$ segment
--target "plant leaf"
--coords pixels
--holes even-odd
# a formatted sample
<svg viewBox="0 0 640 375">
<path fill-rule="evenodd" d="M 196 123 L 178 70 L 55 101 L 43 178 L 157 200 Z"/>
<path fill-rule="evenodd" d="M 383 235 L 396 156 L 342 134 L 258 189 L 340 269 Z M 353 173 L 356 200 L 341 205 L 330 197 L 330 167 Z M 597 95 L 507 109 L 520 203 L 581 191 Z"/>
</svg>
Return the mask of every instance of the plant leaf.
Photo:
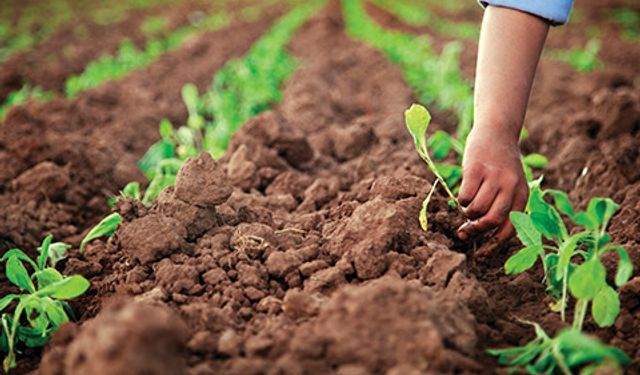
<svg viewBox="0 0 640 375">
<path fill-rule="evenodd" d="M 592 259 L 584 263 L 577 267 L 569 279 L 569 288 L 574 297 L 578 299 L 591 300 L 595 297 L 602 287 L 606 286 L 606 269 L 598 259 L 592 257 Z"/>
<path fill-rule="evenodd" d="M 427 109 L 423 106 L 418 104 L 413 104 L 409 109 L 405 111 L 405 123 L 408 130 L 412 136 L 419 153 L 426 153 L 427 151 L 425 139 L 427 129 L 431 120 L 431 116 Z"/>
<path fill-rule="evenodd" d="M 575 211 L 573 206 L 567 194 L 563 191 L 550 189 L 544 191 L 545 194 L 549 194 L 554 198 L 555 204 L 558 210 L 562 213 L 573 219 L 575 215 Z"/>
<path fill-rule="evenodd" d="M 431 150 L 433 156 L 435 160 L 441 160 L 447 157 L 452 147 L 452 140 L 450 135 L 442 130 L 438 130 L 431 135 L 428 140 L 428 149 Z"/>
<path fill-rule="evenodd" d="M 510 218 L 511 222 L 516 230 L 518 237 L 524 246 L 530 246 L 538 244 L 542 244 L 542 235 L 539 230 L 537 230 L 533 222 L 530 217 L 526 214 L 521 212 L 515 211 L 510 212 Z"/>
<path fill-rule="evenodd" d="M 435 191 L 437 187 L 439 180 L 436 179 L 424 201 L 423 200 L 421 211 L 420 209 L 419 220 L 420 224 L 423 231 L 427 232 L 428 228 L 427 212 L 428 206 L 433 194 Z"/>
<path fill-rule="evenodd" d="M 52 268 L 46 268 L 45 270 L 39 271 L 35 274 L 38 284 L 39 289 L 41 289 L 48 285 L 61 281 L 65 277 L 59 272 Z"/>
<path fill-rule="evenodd" d="M 618 209 L 619 205 L 612 200 L 608 198 L 592 198 L 589 202 L 587 210 L 588 213 L 596 218 L 600 226 L 606 227 L 609 221 Z"/>
<path fill-rule="evenodd" d="M 505 271 L 507 275 L 516 273 L 520 273 L 525 271 L 531 268 L 535 263 L 542 249 L 542 244 L 534 244 L 533 245 L 525 247 L 509 258 L 505 264 Z"/>
<path fill-rule="evenodd" d="M 561 280 L 564 276 L 565 270 L 568 268 L 575 251 L 579 242 L 583 239 L 587 237 L 589 233 L 585 232 L 581 232 L 573 235 L 563 242 L 561 244 L 558 250 L 558 263 L 556 271 L 556 279 Z"/>
<path fill-rule="evenodd" d="M 633 264 L 627 251 L 620 245 L 608 245 L 601 249 L 601 253 L 603 254 L 608 251 L 614 250 L 618 252 L 619 258 L 617 270 L 615 278 L 615 283 L 617 287 L 624 285 L 631 277 L 633 273 Z"/>
<path fill-rule="evenodd" d="M 17 249 L 11 249 L 4 253 L 0 261 L 1 262 L 7 261 L 10 257 L 15 257 L 30 264 L 33 268 L 34 270 L 38 269 L 38 267 L 36 263 L 26 254 L 21 250 Z"/>
<path fill-rule="evenodd" d="M 593 304 L 591 310 L 593 318 L 600 327 L 608 327 L 614 324 L 620 310 L 620 303 L 618 295 L 614 289 L 607 285 L 600 290 L 593 300 Z"/>
<path fill-rule="evenodd" d="M 48 259 L 49 251 L 51 243 L 53 236 L 51 235 L 47 235 L 38 249 L 40 253 L 37 259 L 38 268 L 39 270 L 43 269 L 46 265 L 47 259 Z"/>
<path fill-rule="evenodd" d="M 524 164 L 530 167 L 535 168 L 545 168 L 548 164 L 548 160 L 544 155 L 535 153 L 533 153 L 525 156 L 523 159 Z"/>
<path fill-rule="evenodd" d="M 76 298 L 84 293 L 89 288 L 90 282 L 80 275 L 73 275 L 55 283 L 49 285 L 39 291 L 38 294 L 45 296 L 49 296 L 53 298 L 63 300 Z"/>
<path fill-rule="evenodd" d="M 121 216 L 117 213 L 112 213 L 99 222 L 95 227 L 93 227 L 82 241 L 80 247 L 80 253 L 82 253 L 86 244 L 95 239 L 105 236 L 111 236 L 115 231 L 122 220 Z"/>
<path fill-rule="evenodd" d="M 11 294 L 9 294 L 0 299 L 0 311 L 4 310 L 12 301 L 20 297 L 18 296 L 20 295 Z"/>
<path fill-rule="evenodd" d="M 32 293 L 35 291 L 35 287 L 28 273 L 21 260 L 16 256 L 11 256 L 8 260 L 6 266 L 6 274 L 8 279 L 15 285 L 19 287 Z"/>
</svg>

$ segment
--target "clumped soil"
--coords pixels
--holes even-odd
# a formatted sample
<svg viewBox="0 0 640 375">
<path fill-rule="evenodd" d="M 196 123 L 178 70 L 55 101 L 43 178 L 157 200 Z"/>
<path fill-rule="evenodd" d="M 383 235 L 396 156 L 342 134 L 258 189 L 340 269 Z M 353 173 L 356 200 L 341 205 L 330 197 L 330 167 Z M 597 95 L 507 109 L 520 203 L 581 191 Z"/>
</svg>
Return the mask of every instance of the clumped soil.
<svg viewBox="0 0 640 375">
<path fill-rule="evenodd" d="M 282 104 L 247 123 L 234 137 L 228 152 L 219 162 L 204 154 L 186 162 L 173 188 L 165 190 L 150 209 L 132 201 L 119 202 L 117 209 L 126 220 L 110 241 L 93 241 L 81 257 L 75 254 L 63 264 L 64 273 L 80 273 L 91 279 L 91 290 L 72 305 L 82 322 L 62 328 L 48 345 L 36 374 L 118 373 L 123 374 L 459 374 L 495 373 L 498 363 L 484 351 L 491 347 L 522 344 L 531 337 L 531 328 L 518 324 L 516 318 L 540 321 L 552 333 L 563 326 L 556 314 L 549 313 L 539 270 L 514 277 L 505 276 L 501 267 L 508 254 L 518 249 L 516 240 L 488 259 L 476 259 L 471 245 L 454 239 L 455 228 L 463 221 L 439 193 L 430 206 L 430 232 L 422 233 L 417 220 L 419 208 L 433 178 L 418 157 L 403 123 L 402 112 L 415 100 L 400 71 L 380 53 L 345 36 L 336 2 L 298 31 L 289 48 L 300 62 L 300 70 L 285 84 Z M 527 123 L 531 135 L 524 147 L 546 154 L 552 162 L 545 172 L 547 186 L 565 188 L 582 207 L 591 196 L 610 196 L 622 205 L 611 225 L 613 240 L 625 246 L 639 267 L 638 234 L 640 203 L 639 145 L 640 99 L 632 77 L 611 68 L 583 76 L 561 64 L 545 60 L 541 67 Z M 640 277 L 635 277 L 622 291 L 622 312 L 614 328 L 599 331 L 588 321 L 587 329 L 627 352 L 634 360 L 633 374 L 640 364 Z M 17 137 L 2 142 L 5 157 L 16 158 L 24 148 Z M 451 114 L 434 112 L 434 127 L 452 129 Z M 126 101 L 115 95 L 111 106 L 130 116 L 147 108 L 121 107 Z M 53 156 L 52 165 L 35 162 L 15 175 L 36 167 L 46 170 L 66 167 Z M 10 119 L 26 117 L 44 105 L 33 105 L 12 112 Z M 129 122 L 129 135 L 120 139 L 130 142 L 147 130 Z M 87 184 L 86 178 L 80 186 L 121 186 L 114 179 Z M 3 182 L 3 186 L 33 187 L 33 183 Z M 155 102 L 147 102 L 149 115 L 157 110 Z M 219 35 L 239 37 L 243 29 Z M 28 144 L 45 149 L 33 136 Z M 33 363 L 40 357 L 32 351 L 27 359 Z M 66 151 L 78 153 L 77 146 L 68 145 Z M 1 233 L 25 233 L 9 228 Z M 52 172 L 52 181 L 63 180 Z M 57 118 L 71 109 L 61 109 Z M 182 108 L 174 116 L 184 116 Z"/>
<path fill-rule="evenodd" d="M 52 233 L 56 239 L 77 243 L 81 234 L 109 210 L 105 202 L 129 181 L 145 181 L 135 164 L 159 135 L 157 130 L 160 119 L 167 118 L 175 123 L 186 121 L 186 112 L 180 96 L 180 89 L 185 83 L 194 82 L 202 92 L 208 87 L 215 73 L 229 59 L 242 56 L 256 39 L 266 30 L 279 12 L 274 10 L 257 22 L 248 24 L 238 24 L 224 30 L 198 34 L 189 39 L 177 50 L 164 55 L 149 67 L 133 73 L 123 80 L 108 83 L 82 93 L 75 100 L 57 99 L 43 103 L 33 102 L 11 109 L 0 128 L 0 198 L 0 249 L 17 246 L 26 250 L 34 247 L 46 233 Z"/>
</svg>

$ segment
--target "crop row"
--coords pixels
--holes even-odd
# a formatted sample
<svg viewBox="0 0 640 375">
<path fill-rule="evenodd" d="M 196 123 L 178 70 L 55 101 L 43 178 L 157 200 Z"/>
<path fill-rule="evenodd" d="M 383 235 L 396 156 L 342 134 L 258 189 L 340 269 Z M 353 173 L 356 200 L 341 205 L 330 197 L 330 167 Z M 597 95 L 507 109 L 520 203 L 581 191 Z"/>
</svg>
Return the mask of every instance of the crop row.
<svg viewBox="0 0 640 375">
<path fill-rule="evenodd" d="M 119 21 L 128 12 L 135 9 L 142 9 L 168 2 L 165 0 L 140 0 L 121 2 L 73 2 L 69 0 L 54 0 L 43 2 L 30 2 L 18 7 L 17 2 L 13 4 L 2 4 L 0 16 L 0 62 L 4 61 L 14 53 L 18 51 L 28 50 L 47 38 L 64 26 L 70 24 L 78 18 L 88 18 L 98 24 L 108 24 Z M 16 20 L 11 19 L 16 13 L 18 14 Z"/>
<path fill-rule="evenodd" d="M 65 96 L 71 99 L 86 90 L 96 87 L 108 81 L 118 80 L 137 70 L 147 67 L 164 54 L 180 47 L 187 38 L 197 32 L 220 30 L 234 22 L 247 22 L 255 20 L 268 8 L 278 2 L 278 0 L 263 1 L 255 5 L 249 5 L 236 11 L 226 11 L 221 6 L 230 0 L 226 0 L 217 4 L 212 10 L 212 14 L 171 32 L 163 28 L 163 19 L 156 17 L 151 17 L 143 22 L 141 26 L 149 36 L 156 37 L 147 41 L 144 49 L 137 48 L 133 42 L 127 39 L 123 40 L 115 55 L 104 55 L 88 64 L 82 73 L 67 77 L 64 88 Z M 56 93 L 44 91 L 37 87 L 33 87 L 29 84 L 25 84 L 22 88 L 11 93 L 0 107 L 0 119 L 1 121 L 10 107 L 24 103 L 29 100 L 46 100 L 55 97 Z"/>
</svg>

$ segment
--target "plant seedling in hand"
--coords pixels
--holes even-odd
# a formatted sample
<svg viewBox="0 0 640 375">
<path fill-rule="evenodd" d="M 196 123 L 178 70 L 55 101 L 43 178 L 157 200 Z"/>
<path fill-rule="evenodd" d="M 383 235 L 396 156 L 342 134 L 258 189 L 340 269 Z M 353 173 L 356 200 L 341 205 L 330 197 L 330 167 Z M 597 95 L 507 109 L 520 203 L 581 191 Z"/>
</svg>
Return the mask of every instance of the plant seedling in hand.
<svg viewBox="0 0 640 375">
<path fill-rule="evenodd" d="M 18 302 L 13 313 L 3 313 L 1 318 L 2 326 L 2 334 L 0 338 L 0 348 L 6 353 L 3 363 L 5 373 L 16 366 L 17 343 L 22 343 L 28 347 L 36 347 L 44 345 L 48 340 L 53 332 L 63 323 L 69 320 L 69 315 L 73 316 L 70 307 L 65 301 L 82 295 L 89 288 L 89 282 L 81 275 L 65 276 L 59 273 L 54 267 L 56 261 L 60 256 L 61 249 L 69 248 L 66 244 L 52 243 L 52 236 L 47 236 L 39 248 L 39 254 L 35 262 L 19 249 L 11 249 L 4 254 L 0 260 L 6 262 L 5 269 L 7 279 L 21 290 L 22 294 L 9 294 L 0 299 L 0 311 L 5 311 L 14 301 Z M 30 266 L 34 271 L 29 274 L 25 265 Z M 26 321 L 29 325 L 23 325 Z"/>
<path fill-rule="evenodd" d="M 429 154 L 427 147 L 426 133 L 432 117 L 426 108 L 418 104 L 413 104 L 405 113 L 405 119 L 406 127 L 412 136 L 417 151 L 420 156 L 426 163 L 435 176 L 437 180 L 443 187 L 450 198 L 457 208 L 461 211 L 460 205 L 457 199 L 440 173 L 436 165 L 432 160 Z M 423 203 L 420 215 L 420 222 L 423 230 L 427 231 L 427 221 L 426 214 L 428 205 L 434 191 L 438 183 L 434 183 L 431 190 Z"/>
</svg>

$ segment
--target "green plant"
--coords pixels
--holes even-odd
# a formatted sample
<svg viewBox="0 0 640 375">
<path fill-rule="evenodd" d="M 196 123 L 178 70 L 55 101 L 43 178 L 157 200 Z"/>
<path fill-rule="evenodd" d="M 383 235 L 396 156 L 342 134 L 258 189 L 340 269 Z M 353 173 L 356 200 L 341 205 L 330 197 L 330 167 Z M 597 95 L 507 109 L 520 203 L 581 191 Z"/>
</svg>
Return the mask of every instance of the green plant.
<svg viewBox="0 0 640 375">
<path fill-rule="evenodd" d="M 106 236 L 110 236 L 114 233 L 118 226 L 122 221 L 121 216 L 117 213 L 112 213 L 103 219 L 95 226 L 91 229 L 82 241 L 79 249 L 80 253 L 83 253 L 85 246 L 91 241 L 98 238 Z"/>
<path fill-rule="evenodd" d="M 622 30 L 622 35 L 626 38 L 632 41 L 640 41 L 640 12 L 635 11 L 629 8 L 617 8 L 611 11 L 611 17 L 617 24 L 621 26 Z"/>
<path fill-rule="evenodd" d="M 128 199 L 141 200 L 142 196 L 141 195 L 141 188 L 139 182 L 134 181 L 129 183 L 121 190 L 119 195 L 109 198 L 108 203 L 109 207 L 113 208 L 117 202 L 124 199 Z"/>
<path fill-rule="evenodd" d="M 443 186 L 450 199 L 459 210 L 461 210 L 460 204 L 448 185 L 444 177 L 440 174 L 440 170 L 433 161 L 430 156 L 427 146 L 426 134 L 432 117 L 426 108 L 418 104 L 413 104 L 405 113 L 405 123 L 407 128 L 413 139 L 417 151 L 419 155 L 426 163 L 429 168 L 436 177 L 436 181 L 432 186 L 432 188 L 423 203 L 419 218 L 422 229 L 426 232 L 428 227 L 427 216 L 427 208 L 434 191 L 439 183 Z"/>
<path fill-rule="evenodd" d="M 549 53 L 551 57 L 568 64 L 578 71 L 583 72 L 589 72 L 594 70 L 603 66 L 603 62 L 598 59 L 598 55 L 601 47 L 601 42 L 599 38 L 595 37 L 589 40 L 584 48 L 577 48 L 565 50 L 556 50 Z"/>
<path fill-rule="evenodd" d="M 530 323 L 535 329 L 536 337 L 524 346 L 514 348 L 490 350 L 489 353 L 498 357 L 499 363 L 510 367 L 513 372 L 525 371 L 530 374 L 538 375 L 547 374 L 553 374 L 559 372 L 566 375 L 571 375 L 574 368 L 581 368 L 580 374 L 592 374 L 599 370 L 607 370 L 622 374 L 621 366 L 632 363 L 630 358 L 623 352 L 617 348 L 605 345 L 599 341 L 573 328 L 564 329 L 551 339 L 538 324 Z"/>
<path fill-rule="evenodd" d="M 539 258 L 542 265 L 548 294 L 556 301 L 551 307 L 553 311 L 560 312 L 563 322 L 571 294 L 575 302 L 572 327 L 559 333 L 555 338 L 551 339 L 536 325 L 536 338 L 523 347 L 490 351 L 493 355 L 498 355 L 502 364 L 525 368 L 530 374 L 548 374 L 558 369 L 565 374 L 571 374 L 571 368 L 587 365 L 580 373 L 589 373 L 602 366 L 617 368 L 630 362 L 629 358 L 618 349 L 606 346 L 598 341 L 582 334 L 583 325 L 591 303 L 591 315 L 597 326 L 606 327 L 614 324 L 620 310 L 619 294 L 607 281 L 607 271 L 601 259 L 604 254 L 611 251 L 617 252 L 619 260 L 614 281 L 616 288 L 623 285 L 632 277 L 633 265 L 627 252 L 622 246 L 611 243 L 611 236 L 605 232 L 609 223 L 618 208 L 618 204 L 607 198 L 592 198 L 585 211 L 576 211 L 565 192 L 557 190 L 541 190 L 540 179 L 533 183 L 526 213 L 512 212 L 510 218 L 524 247 L 509 258 L 505 264 L 506 274 L 521 273 L 533 267 Z M 574 230 L 570 233 L 564 223 L 561 214 L 572 222 Z M 553 205 L 544 200 L 547 195 L 554 201 Z"/>
<path fill-rule="evenodd" d="M 169 30 L 169 22 L 166 17 L 158 16 L 155 16 L 146 18 L 140 27 L 141 31 L 148 36 L 154 37 L 154 36 L 166 34 Z"/>
<path fill-rule="evenodd" d="M 613 324 L 619 312 L 619 302 L 617 293 L 606 281 L 606 270 L 600 259 L 607 252 L 614 251 L 618 253 L 619 259 L 615 281 L 617 288 L 625 284 L 632 275 L 633 265 L 626 251 L 622 246 L 610 243 L 611 237 L 606 232 L 607 225 L 619 206 L 609 198 L 594 198 L 590 200 L 586 211 L 575 211 L 566 193 L 556 190 L 543 190 L 534 185 L 531 192 L 526 213 L 512 212 L 510 217 L 520 240 L 525 247 L 507 260 L 505 267 L 507 274 L 519 273 L 530 269 L 540 259 L 544 270 L 547 289 L 551 297 L 559 301 L 554 306 L 554 310 L 560 311 L 563 321 L 569 297 L 568 292 L 576 299 L 575 317 L 573 323 L 575 328 L 581 330 L 589 303 L 592 303 L 591 314 L 599 326 L 609 326 Z M 579 230 L 574 230 L 575 234 L 569 234 L 560 213 L 569 218 Z M 545 195 L 552 197 L 555 203 L 555 207 L 544 200 Z M 543 238 L 549 242 L 543 242 Z"/>
<path fill-rule="evenodd" d="M 41 90 L 39 87 L 32 88 L 31 86 L 27 84 L 20 89 L 12 92 L 8 95 L 5 101 L 0 107 L 0 120 L 4 119 L 5 115 L 11 107 L 22 104 L 30 100 L 44 101 L 52 99 L 54 97 L 54 93 Z"/>
<path fill-rule="evenodd" d="M 19 294 L 9 294 L 0 299 L 0 311 L 4 311 L 16 300 L 17 304 L 13 313 L 3 313 L 1 318 L 2 324 L 2 334 L 0 338 L 0 347 L 5 354 L 3 365 L 5 373 L 16 366 L 16 354 L 20 352 L 17 346 L 21 343 L 28 347 L 36 347 L 44 345 L 56 329 L 74 315 L 69 306 L 65 301 L 82 295 L 89 288 L 89 282 L 81 275 L 64 276 L 54 268 L 55 263 L 60 256 L 60 249 L 68 249 L 68 245 L 57 243 L 52 244 L 52 236 L 47 236 L 38 250 L 39 254 L 35 262 L 19 249 L 11 249 L 4 254 L 0 261 L 6 262 L 5 271 L 8 280 L 23 292 Z M 33 270 L 30 276 L 25 265 L 30 266 Z"/>
<path fill-rule="evenodd" d="M 469 22 L 453 22 L 438 16 L 425 6 L 424 1 L 419 4 L 414 4 L 410 2 L 394 0 L 374 0 L 375 4 L 394 15 L 407 24 L 417 26 L 427 26 L 432 28 L 440 34 L 447 37 L 466 39 L 477 41 L 480 33 L 480 29 L 477 23 Z"/>
</svg>

